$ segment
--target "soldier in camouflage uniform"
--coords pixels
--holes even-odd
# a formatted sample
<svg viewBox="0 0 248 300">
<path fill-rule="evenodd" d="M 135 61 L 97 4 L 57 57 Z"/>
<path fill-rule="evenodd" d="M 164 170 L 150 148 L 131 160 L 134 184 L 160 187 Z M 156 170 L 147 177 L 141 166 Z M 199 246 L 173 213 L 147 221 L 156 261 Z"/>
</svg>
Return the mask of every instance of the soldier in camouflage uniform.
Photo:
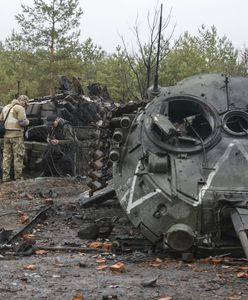
<svg viewBox="0 0 248 300">
<path fill-rule="evenodd" d="M 51 115 L 47 117 L 47 121 L 48 137 L 47 136 L 48 147 L 44 157 L 45 175 L 61 176 L 72 175 L 75 173 L 75 160 L 76 162 L 75 154 L 76 156 L 75 147 L 75 143 L 77 140 L 76 135 L 72 127 L 69 122 L 55 115 Z"/>
<path fill-rule="evenodd" d="M 76 138 L 75 133 L 72 127 L 69 122 L 55 115 L 52 115 L 48 116 L 46 121 L 48 128 L 48 133 L 47 142 L 52 145 L 58 145 L 58 144 L 62 145 L 69 144 L 74 141 L 75 141 Z"/>
<path fill-rule="evenodd" d="M 22 179 L 23 162 L 25 150 L 24 143 L 24 136 L 23 138 L 24 129 L 29 123 L 25 111 L 27 107 L 28 103 L 28 98 L 26 95 L 22 95 L 15 99 L 9 104 L 4 107 L 0 115 L 0 120 L 4 120 L 7 116 L 5 123 L 5 127 L 6 131 L 4 137 L 3 163 L 2 165 L 3 173 L 3 182 L 10 181 L 11 167 L 13 160 L 14 172 L 14 180 Z"/>
</svg>

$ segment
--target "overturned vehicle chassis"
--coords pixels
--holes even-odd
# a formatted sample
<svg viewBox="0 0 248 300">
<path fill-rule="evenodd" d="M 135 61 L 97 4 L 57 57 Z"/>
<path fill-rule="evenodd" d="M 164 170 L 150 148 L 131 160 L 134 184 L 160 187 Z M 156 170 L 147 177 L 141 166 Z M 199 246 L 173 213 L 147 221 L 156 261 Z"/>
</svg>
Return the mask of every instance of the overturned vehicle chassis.
<svg viewBox="0 0 248 300">
<path fill-rule="evenodd" d="M 120 139 L 115 138 L 115 144 L 109 155 L 114 162 L 113 176 L 116 192 L 122 207 L 126 212 L 133 225 L 141 230 L 142 234 L 155 244 L 160 244 L 182 252 L 190 251 L 191 247 L 222 248 L 240 248 L 240 243 L 247 258 L 248 256 L 248 207 L 247 169 L 248 165 L 247 143 L 248 125 L 247 102 L 248 97 L 247 90 L 248 82 L 246 78 L 236 77 L 228 77 L 221 74 L 207 74 L 186 79 L 172 87 L 162 88 L 159 94 L 136 117 L 130 116 L 130 126 L 126 128 L 118 128 Z"/>
</svg>

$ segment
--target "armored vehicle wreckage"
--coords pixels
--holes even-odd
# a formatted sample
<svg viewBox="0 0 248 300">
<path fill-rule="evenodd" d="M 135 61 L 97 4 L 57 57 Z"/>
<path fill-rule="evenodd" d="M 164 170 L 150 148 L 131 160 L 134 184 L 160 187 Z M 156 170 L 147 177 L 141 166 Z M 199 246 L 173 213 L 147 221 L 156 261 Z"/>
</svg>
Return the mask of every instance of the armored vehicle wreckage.
<svg viewBox="0 0 248 300">
<path fill-rule="evenodd" d="M 155 244 L 159 244 L 173 249 L 180 252 L 187 252 L 197 247 L 202 247 L 208 249 L 242 249 L 248 259 L 248 241 L 247 237 L 248 223 L 248 78 L 227 76 L 222 74 L 206 74 L 188 78 L 171 87 L 160 88 L 157 94 L 148 105 L 136 114 L 127 115 L 120 120 L 119 127 L 113 132 L 113 146 L 110 152 L 110 159 L 114 162 L 113 173 L 113 179 L 116 192 L 121 205 L 135 227 L 139 228 L 143 235 Z"/>
<path fill-rule="evenodd" d="M 30 123 L 25 133 L 25 145 L 26 153 L 24 162 L 25 166 L 24 172 L 26 177 L 49 176 L 86 175 L 89 168 L 88 163 L 90 159 L 89 153 L 91 144 L 97 137 L 97 122 L 101 119 L 106 107 L 110 106 L 110 98 L 106 89 L 95 83 L 88 86 L 88 96 L 84 95 L 79 81 L 74 76 L 72 81 L 65 76 L 60 76 L 59 85 L 56 95 L 50 96 L 38 97 L 30 100 L 26 113 Z M 55 157 L 52 147 L 48 145 L 46 140 L 48 133 L 48 129 L 46 125 L 46 117 L 54 114 L 64 119 L 70 123 L 74 129 L 76 137 L 73 143 L 71 141 L 60 149 L 61 154 L 60 157 Z M 4 140 L 0 139 L 1 147 Z"/>
</svg>

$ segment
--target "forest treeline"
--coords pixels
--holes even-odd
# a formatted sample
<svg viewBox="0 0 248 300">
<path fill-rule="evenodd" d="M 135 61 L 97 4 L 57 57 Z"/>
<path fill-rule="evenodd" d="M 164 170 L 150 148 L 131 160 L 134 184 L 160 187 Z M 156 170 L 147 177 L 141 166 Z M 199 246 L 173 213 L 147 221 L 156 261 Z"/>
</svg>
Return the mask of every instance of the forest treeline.
<svg viewBox="0 0 248 300">
<path fill-rule="evenodd" d="M 9 102 L 18 92 L 18 82 L 20 88 L 19 92 L 27 94 L 31 98 L 52 94 L 56 92 L 58 74 L 70 77 L 79 76 L 85 92 L 87 93 L 87 86 L 95 82 L 107 87 L 111 98 L 115 101 L 124 102 L 141 99 L 146 96 L 147 89 L 153 84 L 156 61 L 157 48 L 159 11 L 155 9 L 153 14 L 149 14 L 147 35 L 146 42 L 141 41 L 138 23 L 134 24 L 132 32 L 134 36 L 137 46 L 134 51 L 127 48 L 126 42 L 122 36 L 115 52 L 110 54 L 105 51 L 90 38 L 80 43 L 80 21 L 83 11 L 79 6 L 78 0 L 35 0 L 32 7 L 21 5 L 22 12 L 16 16 L 21 29 L 17 33 L 14 29 L 8 38 L 0 43 L 0 99 L 2 104 Z M 160 55 L 159 72 L 159 85 L 164 86 L 169 86 L 188 76 L 201 73 L 218 72 L 234 75 L 247 76 L 248 60 L 248 49 L 237 49 L 227 37 L 218 35 L 217 28 L 213 26 L 209 28 L 203 25 L 195 36 L 186 31 L 177 40 L 173 40 L 173 32 L 168 32 L 169 15 L 163 18 Z"/>
</svg>

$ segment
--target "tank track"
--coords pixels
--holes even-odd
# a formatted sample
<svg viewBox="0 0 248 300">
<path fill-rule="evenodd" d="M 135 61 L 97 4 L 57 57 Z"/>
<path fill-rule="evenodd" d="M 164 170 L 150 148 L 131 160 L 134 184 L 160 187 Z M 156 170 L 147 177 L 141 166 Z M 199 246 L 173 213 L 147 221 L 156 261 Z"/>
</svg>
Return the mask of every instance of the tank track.
<svg viewBox="0 0 248 300">
<path fill-rule="evenodd" d="M 102 113 L 102 120 L 96 123 L 96 127 L 95 138 L 90 146 L 92 149 L 89 153 L 90 158 L 88 176 L 91 180 L 86 184 L 90 187 L 89 196 L 92 196 L 96 191 L 101 189 L 107 186 L 107 182 L 112 176 L 108 163 L 109 162 L 108 158 L 111 138 L 111 133 L 109 129 L 109 121 L 112 117 L 112 113 L 111 110 L 105 109 Z"/>
<path fill-rule="evenodd" d="M 96 138 L 91 144 L 92 149 L 89 154 L 90 157 L 88 177 L 90 178 L 88 185 L 90 189 L 89 192 L 89 196 L 93 196 L 95 192 L 104 188 L 108 185 L 108 181 L 112 178 L 112 170 L 111 172 L 112 163 L 109 157 L 111 149 L 113 143 L 112 138 L 114 131 L 120 127 L 120 121 L 123 116 L 132 115 L 139 109 L 147 104 L 147 102 L 144 101 L 140 102 L 135 102 L 117 106 L 110 108 L 108 107 L 103 109 L 101 121 L 96 124 Z"/>
</svg>

